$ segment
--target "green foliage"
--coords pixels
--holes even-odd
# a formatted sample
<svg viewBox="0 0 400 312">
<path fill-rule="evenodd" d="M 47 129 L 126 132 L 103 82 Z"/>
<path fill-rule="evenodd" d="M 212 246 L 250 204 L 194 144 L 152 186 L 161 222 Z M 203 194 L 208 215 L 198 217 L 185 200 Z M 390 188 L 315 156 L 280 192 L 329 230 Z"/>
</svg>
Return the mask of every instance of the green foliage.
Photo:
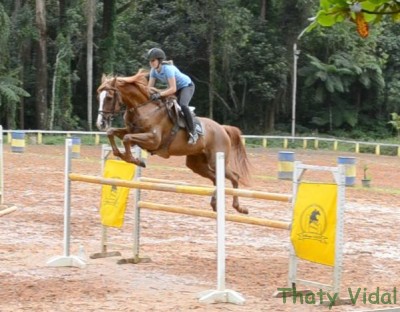
<svg viewBox="0 0 400 312">
<path fill-rule="evenodd" d="M 296 130 L 300 133 L 322 133 L 354 138 L 375 139 L 392 135 L 392 128 L 387 124 L 389 113 L 400 111 L 400 25 L 391 23 L 392 15 L 373 15 L 366 12 L 376 10 L 387 11 L 396 10 L 397 2 L 376 0 L 361 1 L 364 17 L 377 23 L 370 23 L 369 38 L 363 39 L 355 32 L 356 26 L 350 19 L 356 17 L 350 7 L 357 1 L 309 0 L 267 1 L 266 11 L 262 19 L 260 2 L 237 0 L 162 0 L 97 1 L 94 31 L 94 89 L 98 86 L 103 72 L 132 76 L 141 67 L 149 67 L 144 55 L 153 46 L 162 47 L 178 67 L 193 78 L 196 85 L 196 92 L 192 102 L 198 115 L 207 116 L 212 104 L 215 121 L 239 126 L 245 134 L 286 133 L 290 131 L 293 71 L 293 42 L 301 51 L 298 60 Z M 48 35 L 47 43 L 49 104 L 54 103 L 53 118 L 54 129 L 68 129 L 87 128 L 86 29 L 86 1 L 78 0 L 66 1 L 65 16 L 60 16 L 60 2 L 50 0 L 46 2 Z M 36 90 L 36 42 L 38 35 L 35 23 L 35 2 L 5 0 L 0 5 L 0 122 L 9 121 L 9 125 L 18 125 L 17 112 L 23 111 L 26 129 L 34 127 Z M 299 34 L 309 22 L 307 18 L 313 15 L 318 17 L 311 26 L 315 29 L 296 40 Z M 210 102 L 210 88 L 215 99 Z M 335 25 L 335 27 L 321 27 L 317 25 Z M 94 114 L 97 102 L 94 93 Z"/>
<path fill-rule="evenodd" d="M 320 0 L 320 9 L 316 14 L 314 22 L 307 28 L 310 30 L 314 28 L 318 25 L 325 26 L 332 26 L 345 20 L 354 19 L 355 17 L 355 13 L 360 12 L 365 15 L 365 19 L 369 22 L 380 22 L 383 15 L 390 15 L 394 22 L 400 22 L 400 3 L 396 0 L 369 0 L 365 1 L 353 0 L 348 1 L 346 0 Z"/>
<path fill-rule="evenodd" d="M 7 44 L 8 39 L 10 35 L 11 22 L 9 17 L 5 11 L 3 6 L 4 5 L 0 4 L 0 30 L 1 28 L 0 37 L 0 46 L 3 46 Z M 1 61 L 2 54 L 4 54 L 0 52 L 0 59 Z"/>
<path fill-rule="evenodd" d="M 394 128 L 397 133 L 397 134 L 400 138 L 400 115 L 394 112 L 390 114 L 391 116 L 391 120 L 387 123 L 389 124 Z"/>
</svg>

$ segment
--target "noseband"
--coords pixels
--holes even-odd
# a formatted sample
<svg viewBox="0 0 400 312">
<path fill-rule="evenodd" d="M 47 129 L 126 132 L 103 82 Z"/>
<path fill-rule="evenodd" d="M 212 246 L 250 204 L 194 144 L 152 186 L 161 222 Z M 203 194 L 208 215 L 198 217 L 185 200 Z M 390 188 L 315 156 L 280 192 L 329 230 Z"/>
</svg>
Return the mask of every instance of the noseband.
<svg viewBox="0 0 400 312">
<path fill-rule="evenodd" d="M 112 90 L 115 92 L 113 96 L 112 106 L 110 111 L 100 110 L 98 112 L 103 118 L 107 118 L 108 115 L 112 115 L 110 116 L 111 118 L 113 117 L 120 112 L 115 112 L 116 107 L 117 103 L 118 102 L 120 97 L 120 93 L 118 89 L 116 88 L 108 88 L 107 90 L 103 90 L 107 92 L 110 90 Z"/>
</svg>

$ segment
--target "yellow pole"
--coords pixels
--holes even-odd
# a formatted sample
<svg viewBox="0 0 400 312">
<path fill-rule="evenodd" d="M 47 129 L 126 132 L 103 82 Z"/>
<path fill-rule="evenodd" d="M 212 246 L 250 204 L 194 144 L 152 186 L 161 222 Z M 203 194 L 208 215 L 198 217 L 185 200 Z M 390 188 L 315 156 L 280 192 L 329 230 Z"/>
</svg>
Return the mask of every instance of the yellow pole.
<svg viewBox="0 0 400 312">
<path fill-rule="evenodd" d="M 38 144 L 42 144 L 42 140 L 43 142 L 42 137 L 42 133 L 40 132 L 38 132 L 37 136 L 37 140 Z"/>
<path fill-rule="evenodd" d="M 216 219 L 217 213 L 213 211 L 210 211 L 185 207 L 173 206 L 148 202 L 139 201 L 138 206 L 143 209 L 147 209 L 168 212 L 203 217 Z M 226 220 L 241 223 L 262 226 L 284 229 L 289 230 L 290 228 L 290 223 L 276 220 L 264 219 L 259 218 L 240 215 L 226 214 L 225 217 Z"/>
<path fill-rule="evenodd" d="M 95 176 L 70 173 L 68 178 L 72 181 L 78 181 L 97 184 L 102 184 L 126 187 L 131 188 L 137 188 L 141 189 L 154 190 L 187 194 L 204 195 L 212 196 L 215 193 L 216 189 L 212 187 L 204 187 L 180 185 L 175 185 L 160 183 L 156 183 L 136 181 L 127 181 L 123 180 L 99 177 Z M 240 189 L 226 188 L 224 192 L 228 195 L 233 195 L 252 198 L 272 200 L 277 201 L 290 202 L 292 198 L 290 195 L 285 194 L 261 192 L 262 191 L 255 191 Z"/>
<path fill-rule="evenodd" d="M 380 155 L 380 145 L 378 145 L 380 144 L 376 145 L 375 153 L 376 155 Z"/>
</svg>

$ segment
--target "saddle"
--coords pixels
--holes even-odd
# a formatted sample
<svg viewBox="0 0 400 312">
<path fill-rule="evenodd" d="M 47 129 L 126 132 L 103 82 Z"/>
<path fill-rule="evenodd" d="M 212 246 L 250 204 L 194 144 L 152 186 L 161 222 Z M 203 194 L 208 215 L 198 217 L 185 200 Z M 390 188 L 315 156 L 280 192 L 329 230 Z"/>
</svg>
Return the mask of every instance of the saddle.
<svg viewBox="0 0 400 312">
<path fill-rule="evenodd" d="M 177 132 L 180 128 L 187 129 L 186 122 L 183 112 L 180 106 L 177 101 L 176 97 L 167 97 L 164 102 L 166 106 L 169 117 L 173 123 L 174 124 L 174 128 L 175 130 L 175 127 Z M 191 106 L 189 106 L 190 112 L 191 112 L 194 123 L 195 130 L 198 134 L 203 136 L 204 134 L 204 130 L 203 126 L 198 118 L 195 114 L 194 112 L 195 108 Z"/>
</svg>

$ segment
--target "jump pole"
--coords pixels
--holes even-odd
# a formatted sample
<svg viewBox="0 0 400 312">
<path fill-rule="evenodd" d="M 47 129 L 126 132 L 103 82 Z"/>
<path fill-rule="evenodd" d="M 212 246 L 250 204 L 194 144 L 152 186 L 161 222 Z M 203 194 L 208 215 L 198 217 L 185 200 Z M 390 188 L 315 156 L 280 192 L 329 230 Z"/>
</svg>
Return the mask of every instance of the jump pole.
<svg viewBox="0 0 400 312">
<path fill-rule="evenodd" d="M 201 303 L 227 303 L 242 304 L 246 301 L 241 294 L 233 290 L 227 289 L 225 287 L 225 262 L 226 258 L 225 251 L 225 166 L 224 153 L 218 152 L 216 158 L 217 162 L 216 182 L 217 189 L 216 193 L 217 201 L 217 290 L 210 290 L 200 293 L 198 297 Z"/>
<path fill-rule="evenodd" d="M 70 192 L 71 185 L 71 181 L 69 177 L 69 173 L 71 172 L 72 146 L 72 139 L 66 139 L 65 144 L 65 159 L 64 182 L 65 191 L 64 194 L 64 247 L 64 251 L 62 256 L 56 256 L 47 261 L 47 266 L 60 267 L 73 267 L 86 268 L 86 262 L 79 257 L 70 254 L 70 222 L 71 210 L 70 206 L 71 190 Z"/>
<path fill-rule="evenodd" d="M 209 210 L 199 209 L 184 207 L 161 204 L 149 202 L 139 201 L 138 204 L 139 208 L 144 209 L 173 213 L 202 217 L 206 218 L 217 219 L 217 213 L 213 211 Z M 238 223 L 246 224 L 269 227 L 288 230 L 290 229 L 290 223 L 288 222 L 274 220 L 254 217 L 240 215 L 238 214 L 225 214 L 225 220 Z"/>
<path fill-rule="evenodd" d="M 137 188 L 149 190 L 154 190 L 168 192 L 209 196 L 213 195 L 215 192 L 215 187 L 205 187 L 185 185 L 179 185 L 159 183 L 136 181 L 129 181 L 110 178 L 106 178 L 90 175 L 83 175 L 74 173 L 70 173 L 69 176 L 70 180 L 96 184 L 103 184 L 126 187 L 129 188 Z M 254 191 L 241 189 L 225 188 L 225 195 L 233 195 L 250 198 L 270 200 L 286 202 L 291 202 L 291 196 L 285 194 L 261 192 L 262 191 Z"/>
</svg>

